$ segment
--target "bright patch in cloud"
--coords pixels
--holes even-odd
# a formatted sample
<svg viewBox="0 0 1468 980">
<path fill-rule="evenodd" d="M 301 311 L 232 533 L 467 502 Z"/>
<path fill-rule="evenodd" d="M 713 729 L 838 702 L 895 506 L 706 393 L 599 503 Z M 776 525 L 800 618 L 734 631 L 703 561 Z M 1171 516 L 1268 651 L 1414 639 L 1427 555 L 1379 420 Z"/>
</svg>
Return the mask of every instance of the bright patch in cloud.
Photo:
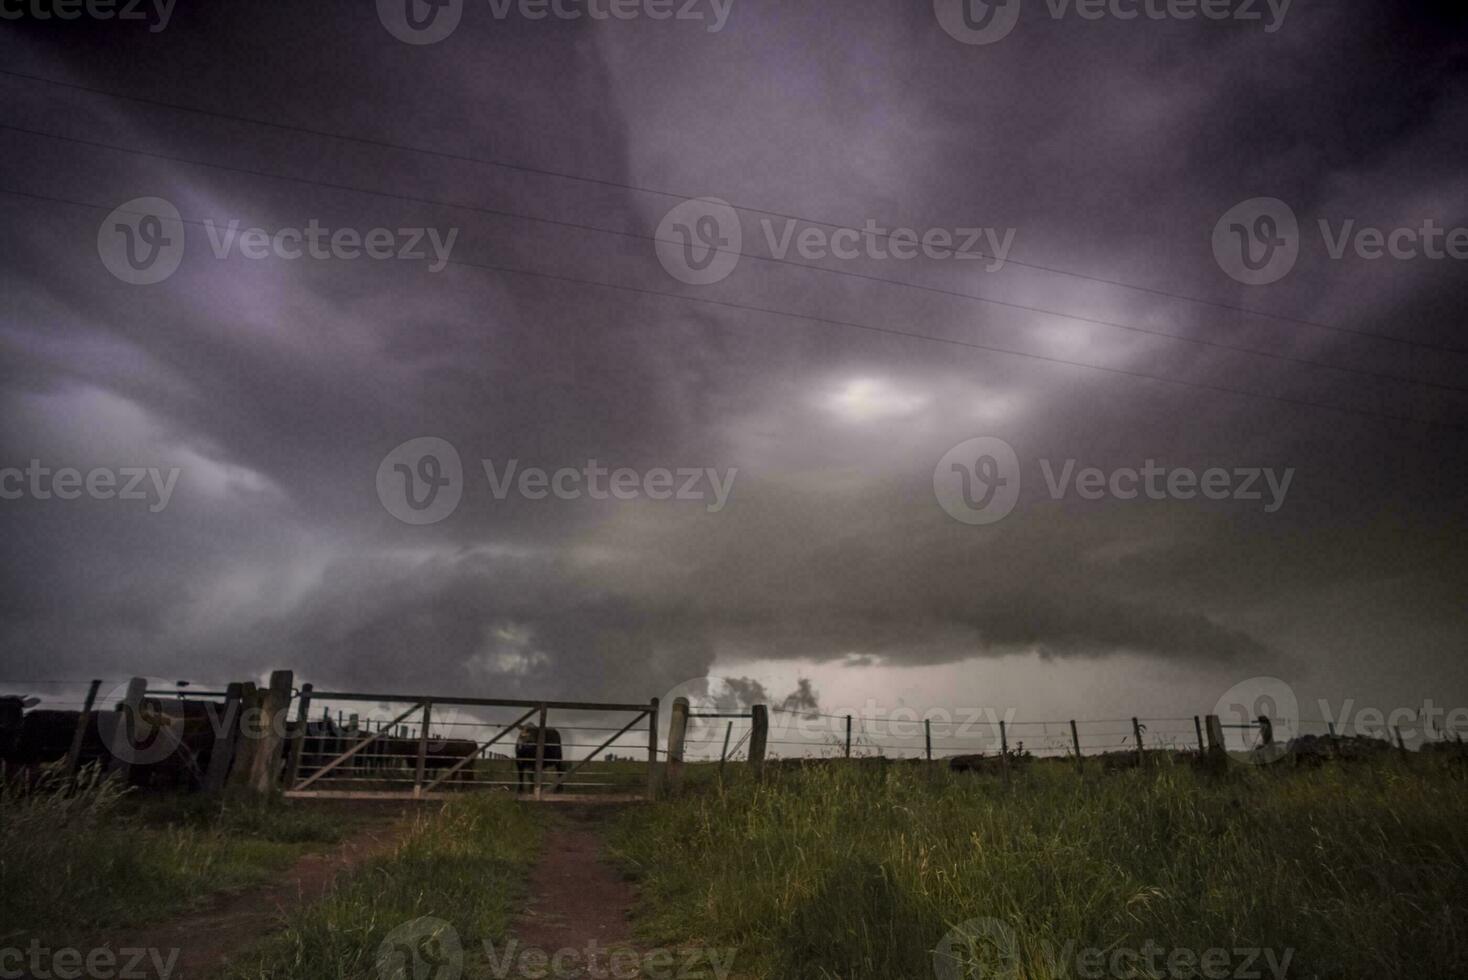
<svg viewBox="0 0 1468 980">
<path fill-rule="evenodd" d="M 883 379 L 859 378 L 847 381 L 824 399 L 825 407 L 842 419 L 855 422 L 863 422 L 906 417 L 916 414 L 926 407 L 929 402 L 928 396 L 905 392 Z"/>
</svg>

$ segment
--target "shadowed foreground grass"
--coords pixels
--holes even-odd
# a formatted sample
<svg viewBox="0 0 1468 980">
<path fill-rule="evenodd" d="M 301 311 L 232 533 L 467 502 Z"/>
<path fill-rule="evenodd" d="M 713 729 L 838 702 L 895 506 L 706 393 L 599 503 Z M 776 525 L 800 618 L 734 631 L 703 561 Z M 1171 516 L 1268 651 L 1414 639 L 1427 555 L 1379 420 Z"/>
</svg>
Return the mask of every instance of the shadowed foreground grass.
<svg viewBox="0 0 1468 980">
<path fill-rule="evenodd" d="M 1018 774 L 1008 789 L 998 778 L 925 770 L 915 765 L 834 764 L 797 771 L 770 767 L 762 784 L 744 777 L 628 813 L 613 834 L 615 852 L 642 882 L 641 930 L 650 941 L 694 941 L 738 949 L 739 972 L 756 977 L 863 978 L 1245 976 L 1416 978 L 1468 975 L 1468 783 L 1451 760 L 1415 757 L 1306 770 L 1286 766 L 1234 768 L 1215 778 L 1183 766 L 1079 777 L 1066 765 L 1038 764 Z"/>
<path fill-rule="evenodd" d="M 502 941 L 523 897 L 528 870 L 538 856 L 544 813 L 500 793 L 474 793 L 458 798 L 417 817 L 409 833 L 391 853 L 367 860 L 348 874 L 325 899 L 290 913 L 282 932 L 264 941 L 229 972 L 230 978 L 270 978 L 274 980 L 350 980 L 360 978 L 433 976 L 456 961 L 453 949 L 460 949 L 472 970 L 484 940 Z M 379 970 L 379 957 L 386 953 L 398 957 Z"/>
<path fill-rule="evenodd" d="M 30 787 L 0 778 L 0 941 L 32 936 L 57 943 L 89 930 L 134 925 L 165 919 L 215 893 L 254 885 L 287 867 L 307 850 L 337 840 L 343 823 L 318 811 L 253 796 L 141 798 L 92 768 L 81 773 L 74 792 L 63 778 L 49 774 Z"/>
</svg>

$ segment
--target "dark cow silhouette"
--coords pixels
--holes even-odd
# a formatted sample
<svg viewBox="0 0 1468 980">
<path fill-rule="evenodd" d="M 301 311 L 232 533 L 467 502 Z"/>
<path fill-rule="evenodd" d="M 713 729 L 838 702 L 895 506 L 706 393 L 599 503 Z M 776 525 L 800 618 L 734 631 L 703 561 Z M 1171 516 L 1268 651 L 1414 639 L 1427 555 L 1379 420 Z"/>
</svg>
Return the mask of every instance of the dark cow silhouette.
<svg viewBox="0 0 1468 980">
<path fill-rule="evenodd" d="M 19 769 L 35 769 L 67 758 L 80 723 L 82 731 L 78 765 L 109 764 L 114 758 L 110 738 L 116 737 L 121 711 L 90 711 L 84 720 L 79 710 L 35 708 L 38 699 L 4 696 L 0 698 L 0 760 Z M 172 747 L 162 759 L 152 759 L 146 764 L 133 767 L 128 779 L 136 785 L 172 784 L 188 786 L 200 780 L 200 762 L 206 763 L 214 738 L 204 702 L 148 699 L 140 706 L 139 715 L 147 737 L 164 737 Z"/>
<path fill-rule="evenodd" d="M 0 695 L 0 755 L 9 761 L 19 747 L 24 726 L 24 718 L 26 711 L 39 703 L 39 698 L 16 695 Z"/>
<path fill-rule="evenodd" d="M 186 698 L 146 697 L 138 707 L 134 737 L 147 758 L 130 758 L 129 783 L 143 787 L 203 788 L 217 740 L 236 737 L 224 727 L 224 706 L 217 702 Z M 0 763 L 24 773 L 67 758 L 82 718 L 80 711 L 37 708 L 38 698 L 0 694 Z M 419 737 L 383 735 L 340 769 L 340 775 L 397 780 L 413 778 L 420 746 Z M 328 721 L 307 723 L 301 761 L 301 775 L 309 775 L 364 737 L 366 733 Z M 109 765 L 124 736 L 121 709 L 87 712 L 77 763 Z M 430 737 L 424 761 L 424 781 L 435 780 L 461 761 L 478 756 L 481 747 L 473 740 Z M 463 765 L 445 783 L 466 785 L 475 779 L 473 762 Z M 289 748 L 281 751 L 279 777 L 287 776 L 291 755 Z M 300 722 L 287 722 L 287 735 L 300 735 Z M 560 744 L 547 748 L 547 759 L 560 759 Z"/>
<path fill-rule="evenodd" d="M 426 776 L 430 781 L 455 765 L 466 757 L 471 759 L 479 754 L 480 746 L 472 740 L 456 739 L 439 739 L 430 741 L 430 750 L 425 762 Z M 474 763 L 470 762 L 458 770 L 447 782 L 471 783 L 475 779 Z"/>
<path fill-rule="evenodd" d="M 420 743 L 419 736 L 381 735 L 343 766 L 323 778 L 328 782 L 336 775 L 395 781 L 413 778 Z M 369 731 L 351 728 L 328 718 L 307 723 L 301 762 L 301 777 L 308 777 L 367 736 Z M 473 740 L 429 737 L 425 759 L 425 782 L 431 782 L 464 759 L 479 755 L 479 746 Z M 447 783 L 472 783 L 475 775 L 473 763 L 465 765 L 448 778 Z"/>
<path fill-rule="evenodd" d="M 36 709 L 39 698 L 8 695 L 0 697 L 0 761 L 18 770 L 31 769 L 64 760 L 70 751 L 81 715 L 77 710 Z M 105 762 L 110 758 L 99 730 L 98 712 L 90 712 L 84 730 L 79 763 Z"/>
<path fill-rule="evenodd" d="M 528 784 L 533 790 L 539 728 L 534 725 L 523 725 L 520 729 L 515 748 L 517 776 L 517 792 L 524 792 Z M 560 732 L 547 726 L 544 730 L 544 747 L 542 773 L 553 768 L 559 772 L 565 772 Z M 560 792 L 561 788 L 557 787 L 555 792 Z"/>
</svg>

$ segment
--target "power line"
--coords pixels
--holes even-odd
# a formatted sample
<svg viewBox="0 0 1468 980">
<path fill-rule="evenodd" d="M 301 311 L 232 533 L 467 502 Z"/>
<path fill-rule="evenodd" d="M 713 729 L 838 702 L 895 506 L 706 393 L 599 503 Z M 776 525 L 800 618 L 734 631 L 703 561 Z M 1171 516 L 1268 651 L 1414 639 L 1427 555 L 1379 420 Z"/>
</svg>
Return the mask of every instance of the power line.
<svg viewBox="0 0 1468 980">
<path fill-rule="evenodd" d="M 699 196 L 640 185 L 496 160 L 489 158 L 365 137 L 230 113 L 103 89 L 13 70 L 0 68 L 0 75 L 26 80 L 134 103 L 271 128 L 284 131 L 418 154 L 459 162 L 479 164 L 539 176 L 544 176 L 681 200 L 690 200 Z M 1381 334 L 1174 292 L 1124 281 L 1006 257 L 1003 261 L 1034 270 L 1122 288 L 1247 315 L 1303 325 L 1424 350 L 1460 354 L 1468 353 L 1468 348 L 1452 347 Z M 773 210 L 731 203 L 736 210 L 831 228 L 843 228 L 849 225 Z M 971 253 L 981 257 L 998 258 L 984 253 Z M 890 232 L 877 236 L 890 240 Z"/>
<path fill-rule="evenodd" d="M 1128 324 L 928 285 L 849 271 L 712 246 L 711 250 L 793 268 L 901 287 L 1018 310 L 1163 338 L 1169 340 L 1230 351 L 1389 382 L 1415 385 L 1468 394 L 1467 387 L 1327 363 L 1248 347 L 1185 336 Z M 173 155 L 0 123 L 0 129 L 58 141 L 187 165 L 424 205 L 459 210 L 657 243 L 679 245 L 684 243 L 647 234 L 526 214 L 503 209 L 378 190 Z"/>
<path fill-rule="evenodd" d="M 91 680 L 79 680 L 33 679 L 31 680 L 10 680 L 0 681 L 0 686 L 12 687 L 17 686 L 87 686 Z M 104 679 L 102 683 L 110 683 Z"/>
<path fill-rule="evenodd" d="M 565 283 L 602 288 L 639 295 L 654 296 L 715 307 L 806 321 L 1040 361 L 1202 390 L 1206 390 L 1368 418 L 1417 424 L 1457 431 L 1468 431 L 1468 425 L 1339 406 L 1202 382 L 1190 381 L 956 339 L 810 314 L 677 293 L 514 267 L 449 259 L 444 264 Z M 0 187 L 0 193 L 43 201 L 111 212 L 145 214 L 93 203 L 55 197 Z M 201 220 L 181 218 L 182 223 L 205 227 Z"/>
</svg>

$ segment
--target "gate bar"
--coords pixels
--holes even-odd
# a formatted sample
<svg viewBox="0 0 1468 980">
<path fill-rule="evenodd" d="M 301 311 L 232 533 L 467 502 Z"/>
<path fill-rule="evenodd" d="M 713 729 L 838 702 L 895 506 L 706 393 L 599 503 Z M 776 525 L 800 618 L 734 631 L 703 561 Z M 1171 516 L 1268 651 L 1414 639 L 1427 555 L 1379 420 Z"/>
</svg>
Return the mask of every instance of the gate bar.
<svg viewBox="0 0 1468 980">
<path fill-rule="evenodd" d="M 543 771 L 545 743 L 547 705 L 543 703 L 538 707 L 537 739 L 534 777 L 534 798 L 539 801 L 542 797 Z"/>
<path fill-rule="evenodd" d="M 648 778 L 647 797 L 648 801 L 654 801 L 658 798 L 661 787 L 658 758 L 658 722 L 660 701 L 655 696 L 650 703 L 648 713 L 649 726 L 648 735 Z"/>
<path fill-rule="evenodd" d="M 497 734 L 485 742 L 479 745 L 475 752 L 462 759 L 423 788 L 422 793 L 426 794 L 431 791 L 442 782 L 457 772 L 470 762 L 475 759 L 486 749 L 511 731 L 517 729 L 539 709 L 531 708 L 510 725 L 506 726 Z"/>
<path fill-rule="evenodd" d="M 425 774 L 430 736 L 430 729 L 432 702 L 424 702 L 423 707 L 423 712 L 416 758 L 414 789 L 415 793 L 420 792 Z"/>
<path fill-rule="evenodd" d="M 615 734 L 606 740 L 599 746 L 568 770 L 563 770 L 552 787 L 553 790 L 559 787 L 567 779 L 599 753 L 604 750 L 615 740 L 624 734 L 649 715 L 649 711 L 644 711 L 637 715 Z"/>
<path fill-rule="evenodd" d="M 309 727 L 309 713 L 313 686 L 309 683 L 304 683 L 300 689 L 299 694 L 296 728 L 290 740 L 287 768 L 288 777 L 286 783 L 287 787 L 293 786 L 298 778 L 306 738 Z"/>
<path fill-rule="evenodd" d="M 388 730 L 384 728 L 372 733 L 365 739 L 359 742 L 325 766 L 319 769 L 292 790 L 301 790 L 308 786 L 355 755 L 368 745 L 387 734 Z M 397 724 L 423 707 L 423 703 L 415 703 L 396 718 L 387 724 L 389 728 Z"/>
<path fill-rule="evenodd" d="M 391 702 L 414 702 L 416 706 L 428 700 L 437 704 L 496 707 L 538 708 L 542 705 L 551 710 L 592 711 L 646 711 L 651 706 L 647 703 L 634 704 L 616 703 L 543 701 L 516 699 L 494 699 L 441 696 L 348 693 L 315 691 L 312 698 L 322 701 Z"/>
</svg>

